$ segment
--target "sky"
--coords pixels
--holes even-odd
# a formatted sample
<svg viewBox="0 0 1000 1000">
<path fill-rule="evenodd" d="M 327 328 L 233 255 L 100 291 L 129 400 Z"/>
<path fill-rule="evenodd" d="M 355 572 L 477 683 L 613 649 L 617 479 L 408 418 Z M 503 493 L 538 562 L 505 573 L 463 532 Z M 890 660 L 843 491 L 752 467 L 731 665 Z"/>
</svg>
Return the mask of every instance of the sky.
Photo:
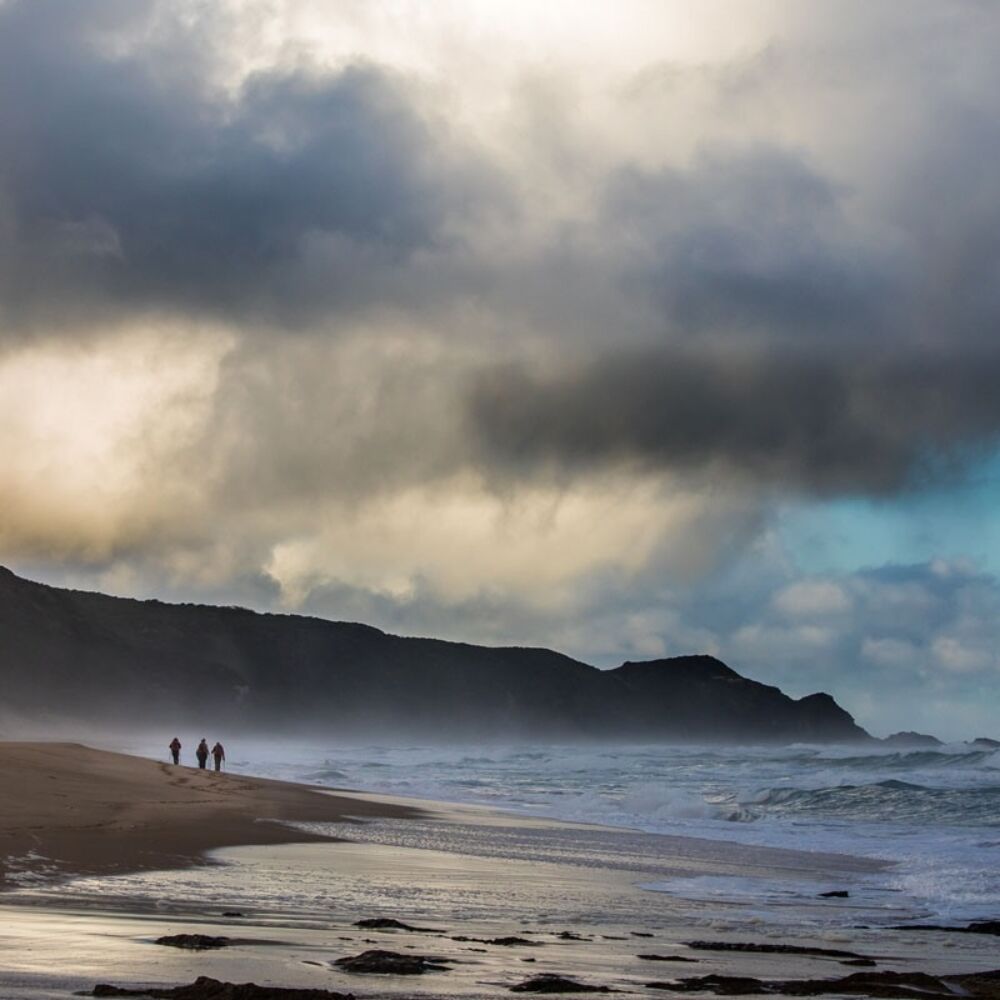
<svg viewBox="0 0 1000 1000">
<path fill-rule="evenodd" d="M 171 0 L 0 0 L 0 562 L 33 579 L 124 595 L 231 604 L 371 623 L 391 631 L 485 643 L 552 646 L 596 665 L 705 651 L 796 696 L 826 689 L 876 735 L 911 727 L 947 738 L 1000 737 L 1000 529 L 1000 342 L 1000 8 L 990 0 L 700 0 L 572 0 L 338 0 Z"/>
</svg>

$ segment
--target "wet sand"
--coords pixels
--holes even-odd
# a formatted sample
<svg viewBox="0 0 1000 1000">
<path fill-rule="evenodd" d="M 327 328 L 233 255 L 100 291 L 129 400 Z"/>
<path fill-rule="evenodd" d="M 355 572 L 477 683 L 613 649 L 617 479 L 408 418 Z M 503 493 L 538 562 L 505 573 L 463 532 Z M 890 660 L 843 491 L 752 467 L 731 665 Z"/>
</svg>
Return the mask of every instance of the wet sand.
<svg viewBox="0 0 1000 1000">
<path fill-rule="evenodd" d="M 207 851 L 227 846 L 314 841 L 330 838 L 286 825 L 284 821 L 343 822 L 347 817 L 406 816 L 416 812 L 402 805 L 361 800 L 287 783 L 173 765 L 66 743 L 0 743 L 0 890 L 20 883 L 23 877 L 40 872 L 69 875 L 122 872 L 188 866 L 203 860 Z"/>
<path fill-rule="evenodd" d="M 677 977 L 716 974 L 782 978 L 832 978 L 856 971 L 829 957 L 700 951 L 689 947 L 695 938 L 846 949 L 877 958 L 879 969 L 954 974 L 996 968 L 996 939 L 942 934 L 923 935 L 854 926 L 854 911 L 845 910 L 843 927 L 780 929 L 734 909 L 728 917 L 680 906 L 671 896 L 639 890 L 628 872 L 519 860 L 463 856 L 434 850 L 347 842 L 225 849 L 214 854 L 221 867 L 85 880 L 48 899 L 14 892 L 21 905 L 0 905 L 0 1000 L 56 1000 L 106 981 L 121 986 L 182 984 L 203 975 L 230 982 L 326 989 L 363 997 L 510 997 L 509 988 L 536 973 L 554 973 L 648 999 L 671 995 L 646 984 Z M 350 974 L 333 963 L 373 948 L 445 959 L 448 970 L 417 976 Z M 227 936 L 234 944 L 217 951 L 186 952 L 156 944 L 157 937 L 184 933 Z M 389 916 L 421 929 L 415 932 L 357 928 L 357 919 Z M 302 910 L 296 895 L 316 881 L 326 882 Z M 284 888 L 283 905 L 263 890 L 267 883 Z M 641 955 L 684 956 L 690 962 L 652 961 Z M 527 942 L 508 946 L 491 943 L 510 935 Z"/>
</svg>

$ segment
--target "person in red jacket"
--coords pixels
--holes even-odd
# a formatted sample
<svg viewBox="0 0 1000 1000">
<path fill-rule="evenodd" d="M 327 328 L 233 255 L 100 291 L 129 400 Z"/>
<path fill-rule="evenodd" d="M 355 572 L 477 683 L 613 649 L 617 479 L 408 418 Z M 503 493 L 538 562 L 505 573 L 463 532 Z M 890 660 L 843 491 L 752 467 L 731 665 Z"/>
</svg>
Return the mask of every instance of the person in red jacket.
<svg viewBox="0 0 1000 1000">
<path fill-rule="evenodd" d="M 178 738 L 175 736 L 169 745 L 169 748 L 172 754 L 173 764 L 179 764 L 179 756 L 182 745 Z"/>
<path fill-rule="evenodd" d="M 215 771 L 220 771 L 222 763 L 225 759 L 225 751 L 221 742 L 217 741 L 211 751 L 214 759 Z"/>
</svg>

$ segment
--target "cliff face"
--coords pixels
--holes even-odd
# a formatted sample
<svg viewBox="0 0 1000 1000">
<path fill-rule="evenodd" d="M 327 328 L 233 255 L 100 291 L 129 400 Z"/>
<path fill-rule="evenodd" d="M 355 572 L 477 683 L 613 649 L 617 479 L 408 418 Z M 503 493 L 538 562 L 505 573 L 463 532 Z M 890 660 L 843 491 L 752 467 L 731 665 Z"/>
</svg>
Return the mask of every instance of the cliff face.
<svg viewBox="0 0 1000 1000">
<path fill-rule="evenodd" d="M 605 672 L 547 649 L 486 647 L 389 635 L 369 626 L 293 616 L 258 614 L 241 609 L 130 600 L 49 587 L 22 579 L 0 567 L 0 684 L 4 709 L 27 717 L 160 725 L 201 722 L 282 732 L 370 733 L 376 728 L 421 737 L 481 738 L 793 741 L 842 741 L 868 737 L 827 694 L 795 700 L 772 687 L 744 678 L 711 656 L 689 656 L 625 665 Z"/>
</svg>

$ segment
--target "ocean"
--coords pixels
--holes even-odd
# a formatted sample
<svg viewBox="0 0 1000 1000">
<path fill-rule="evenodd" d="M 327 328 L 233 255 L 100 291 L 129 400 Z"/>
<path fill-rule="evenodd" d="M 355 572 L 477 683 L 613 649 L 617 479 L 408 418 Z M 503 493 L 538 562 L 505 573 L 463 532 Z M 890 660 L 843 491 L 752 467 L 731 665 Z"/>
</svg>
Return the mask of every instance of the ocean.
<svg viewBox="0 0 1000 1000">
<path fill-rule="evenodd" d="M 873 904 L 868 919 L 902 919 L 957 922 L 1000 915 L 1000 752 L 958 744 L 933 749 L 903 750 L 797 745 L 788 747 L 607 745 L 567 746 L 299 746 L 275 743 L 232 750 L 230 765 L 234 770 L 327 786 L 485 806 L 524 815 L 552 818 L 652 834 L 682 835 L 738 844 L 842 854 L 892 862 L 884 871 L 864 876 L 853 888 L 853 899 Z M 781 886 L 722 875 L 650 879 L 642 887 L 695 900 L 742 899 L 766 912 L 776 895 L 816 895 L 816 884 Z"/>
<path fill-rule="evenodd" d="M 357 852 L 345 845 L 335 857 L 314 846 L 277 848 L 251 866 L 240 866 L 241 850 L 217 852 L 224 865 L 209 869 L 79 880 L 52 890 L 26 883 L 24 890 L 107 900 L 117 894 L 204 908 L 219 904 L 303 915 L 405 904 L 412 915 L 512 918 L 539 904 L 533 873 L 544 866 L 546 884 L 560 884 L 561 903 L 548 909 L 553 919 L 602 920 L 623 924 L 639 919 L 707 925 L 803 928 L 884 927 L 916 922 L 955 924 L 1000 917 L 1000 753 L 963 744 L 908 751 L 855 746 L 455 745 L 350 745 L 265 741 L 228 743 L 230 771 L 330 787 L 476 807 L 447 820 L 384 820 L 317 831 L 359 842 Z M 523 876 L 518 888 L 502 892 L 471 875 L 493 858 L 509 859 Z M 583 882 L 606 872 L 638 892 L 582 891 Z M 165 758 L 165 746 L 107 747 Z M 531 822 L 530 818 L 565 821 L 557 825 Z M 353 875 L 338 869 L 351 860 Z M 380 845 L 372 856 L 360 849 Z"/>
</svg>

